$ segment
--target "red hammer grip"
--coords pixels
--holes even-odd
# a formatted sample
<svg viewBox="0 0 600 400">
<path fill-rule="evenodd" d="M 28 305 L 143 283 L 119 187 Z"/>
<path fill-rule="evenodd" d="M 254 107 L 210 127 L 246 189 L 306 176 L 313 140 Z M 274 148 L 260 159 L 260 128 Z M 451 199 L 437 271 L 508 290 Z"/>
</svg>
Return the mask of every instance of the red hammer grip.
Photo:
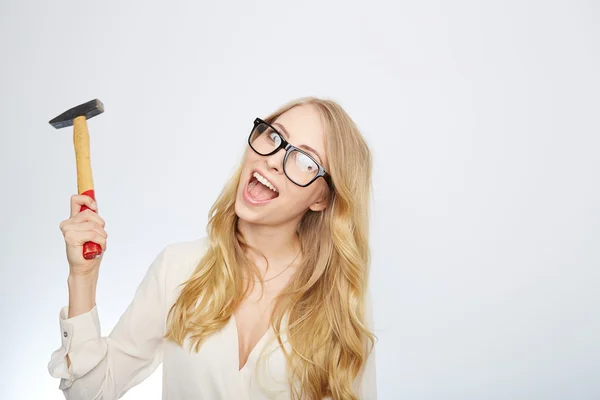
<svg viewBox="0 0 600 400">
<path fill-rule="evenodd" d="M 83 247 L 83 255 L 84 259 L 88 260 L 96 258 L 102 254 L 102 249 L 100 245 L 94 242 L 89 241 L 85 243 Z M 94 201 L 95 199 L 94 190 L 88 190 L 81 194 L 91 197 Z M 80 212 L 90 208 L 85 205 L 82 205 Z M 95 210 L 91 209 L 93 212 L 97 212 Z"/>
</svg>

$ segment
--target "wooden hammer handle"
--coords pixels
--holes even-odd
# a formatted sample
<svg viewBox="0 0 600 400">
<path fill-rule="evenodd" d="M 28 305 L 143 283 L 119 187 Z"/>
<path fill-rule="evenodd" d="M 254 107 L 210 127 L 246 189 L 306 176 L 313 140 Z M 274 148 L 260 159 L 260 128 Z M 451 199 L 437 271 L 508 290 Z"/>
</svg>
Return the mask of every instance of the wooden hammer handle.
<svg viewBox="0 0 600 400">
<path fill-rule="evenodd" d="M 77 173 L 78 194 L 86 195 L 95 200 L 95 194 L 94 190 L 91 166 L 90 151 L 89 137 L 85 115 L 73 119 L 73 139 L 76 159 Z M 83 247 L 83 257 L 88 260 L 96 258 L 102 253 L 102 249 L 100 245 L 94 242 L 86 242 Z M 80 212 L 90 208 L 84 205 L 80 208 Z"/>
</svg>

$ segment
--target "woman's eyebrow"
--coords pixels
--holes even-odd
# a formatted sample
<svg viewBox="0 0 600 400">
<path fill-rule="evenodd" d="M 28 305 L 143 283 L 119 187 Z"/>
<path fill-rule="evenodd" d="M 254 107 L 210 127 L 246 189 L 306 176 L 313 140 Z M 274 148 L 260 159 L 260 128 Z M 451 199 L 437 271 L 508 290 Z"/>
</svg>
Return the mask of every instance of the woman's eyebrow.
<svg viewBox="0 0 600 400">
<path fill-rule="evenodd" d="M 316 150 L 311 147 L 307 145 L 302 144 L 300 145 L 296 145 L 297 147 L 305 149 L 315 154 L 319 159 L 322 162 L 323 159 Z M 283 133 L 286 137 L 287 140 L 289 141 L 290 136 L 288 132 L 284 126 L 279 123 L 273 123 L 272 125 L 278 127 Z"/>
</svg>

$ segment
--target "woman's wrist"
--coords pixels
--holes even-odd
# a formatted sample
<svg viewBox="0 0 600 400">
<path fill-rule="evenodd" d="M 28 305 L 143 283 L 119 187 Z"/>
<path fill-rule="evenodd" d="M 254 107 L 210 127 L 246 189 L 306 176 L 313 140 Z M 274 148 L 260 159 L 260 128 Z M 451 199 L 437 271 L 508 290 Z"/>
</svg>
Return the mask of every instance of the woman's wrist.
<svg viewBox="0 0 600 400">
<path fill-rule="evenodd" d="M 90 311 L 95 305 L 96 295 L 97 277 L 87 276 L 69 275 L 68 279 L 69 299 L 68 319 Z"/>
</svg>

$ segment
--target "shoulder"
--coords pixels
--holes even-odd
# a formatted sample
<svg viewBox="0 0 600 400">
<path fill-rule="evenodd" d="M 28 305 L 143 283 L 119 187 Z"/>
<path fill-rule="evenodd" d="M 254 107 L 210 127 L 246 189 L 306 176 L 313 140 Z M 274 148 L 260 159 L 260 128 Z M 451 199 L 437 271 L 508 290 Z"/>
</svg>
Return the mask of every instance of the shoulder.
<svg viewBox="0 0 600 400">
<path fill-rule="evenodd" d="M 167 288 L 173 288 L 188 279 L 199 263 L 201 259 L 205 254 L 209 246 L 209 240 L 207 236 L 197 238 L 186 241 L 175 242 L 167 244 L 159 255 L 160 263 Z"/>
<path fill-rule="evenodd" d="M 163 251 L 165 257 L 174 262 L 189 262 L 199 261 L 205 253 L 208 248 L 209 241 L 207 235 L 202 237 L 193 239 L 192 240 L 176 242 L 167 244 L 164 248 Z"/>
</svg>

